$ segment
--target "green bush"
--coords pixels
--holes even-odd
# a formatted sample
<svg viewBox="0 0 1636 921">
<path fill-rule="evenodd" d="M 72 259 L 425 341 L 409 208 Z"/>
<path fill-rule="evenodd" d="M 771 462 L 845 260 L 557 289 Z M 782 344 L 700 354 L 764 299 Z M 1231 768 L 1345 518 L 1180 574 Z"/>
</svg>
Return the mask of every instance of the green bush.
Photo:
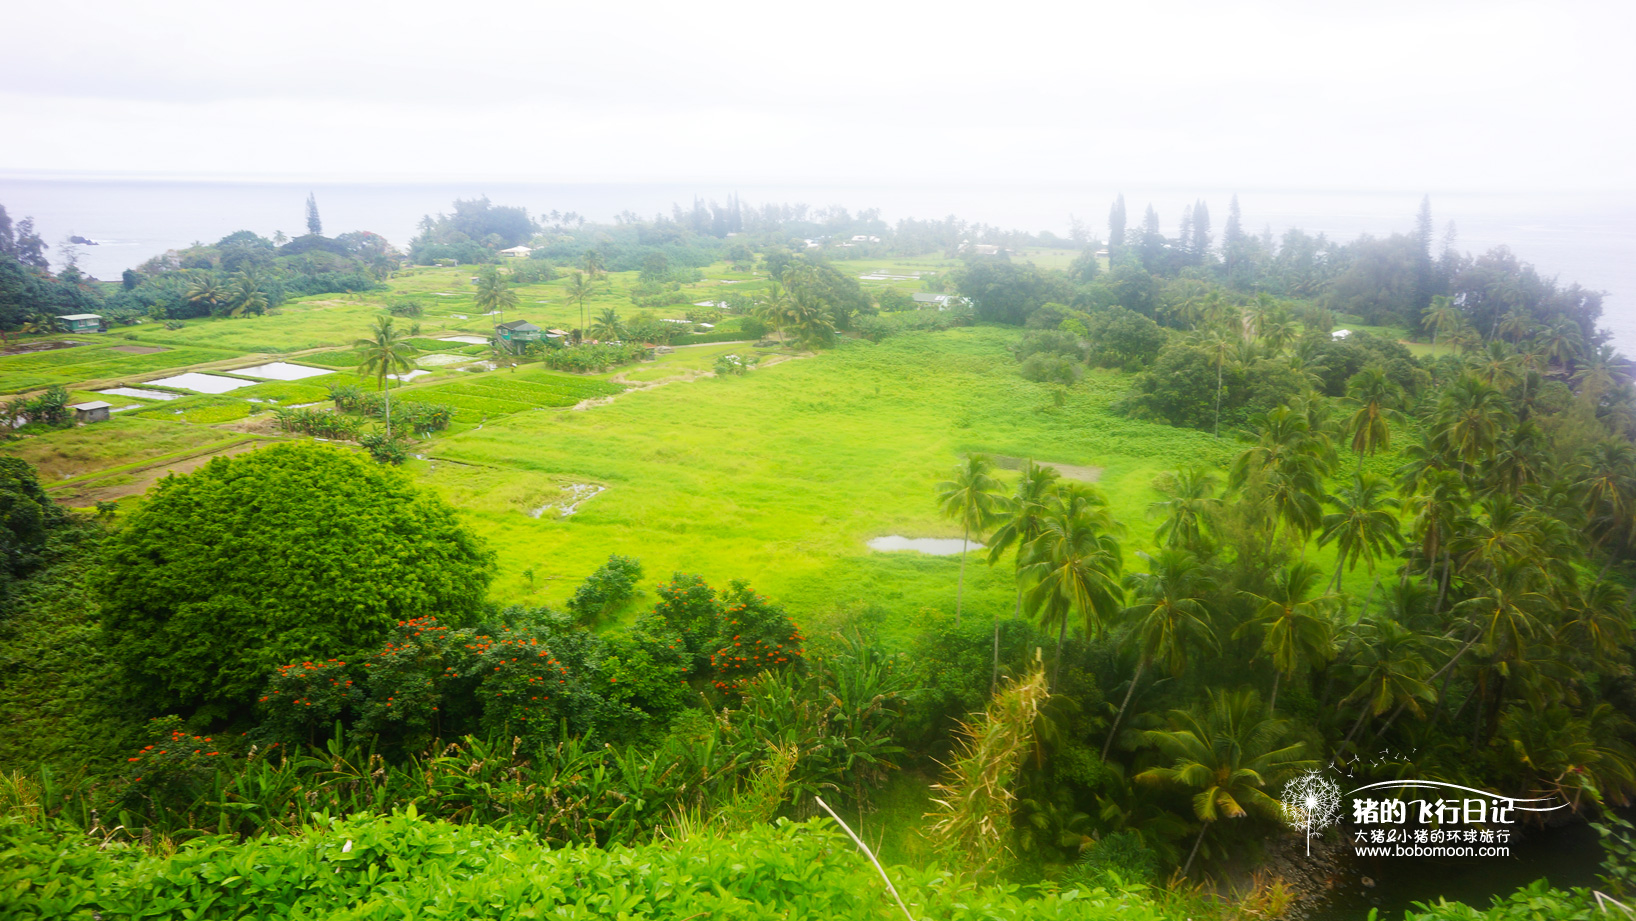
<svg viewBox="0 0 1636 921">
<path fill-rule="evenodd" d="M 637 582 L 642 576 L 642 567 L 637 559 L 613 554 L 578 587 L 567 603 L 568 610 L 582 623 L 592 626 L 601 618 L 635 596 Z"/>
<path fill-rule="evenodd" d="M 128 845 L 99 846 L 91 839 L 54 828 L 36 828 L 8 818 L 0 828 L 0 885 L 7 893 L 10 918 L 187 917 L 198 919 L 325 917 L 363 921 L 412 917 L 715 919 L 823 918 L 838 921 L 879 921 L 897 910 L 874 868 L 828 820 L 756 826 L 729 837 L 706 833 L 639 847 L 547 847 L 529 833 L 425 820 L 412 807 L 388 816 L 319 820 L 301 834 L 238 841 L 226 836 L 198 840 L 165 856 Z M 946 871 L 893 868 L 892 875 L 915 916 L 953 921 L 1048 919 L 1157 921 L 1168 914 L 1138 893 L 1026 891 L 1014 886 L 981 887 Z"/>
<path fill-rule="evenodd" d="M 330 657 L 345 658 L 378 646 L 395 621 L 435 613 L 457 623 L 474 615 L 484 596 L 492 563 L 488 550 L 461 528 L 452 509 L 405 478 L 337 448 L 293 443 L 213 461 L 191 475 L 166 478 L 109 542 L 107 564 L 98 582 L 112 653 L 151 706 L 210 710 L 209 716 L 226 719 L 254 703 L 277 664 Z"/>
</svg>

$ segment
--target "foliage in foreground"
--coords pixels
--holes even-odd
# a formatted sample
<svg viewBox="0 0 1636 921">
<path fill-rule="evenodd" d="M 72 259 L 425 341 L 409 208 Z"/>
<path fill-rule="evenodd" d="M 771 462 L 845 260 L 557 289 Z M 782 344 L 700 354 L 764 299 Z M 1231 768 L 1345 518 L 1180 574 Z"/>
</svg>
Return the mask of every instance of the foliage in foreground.
<svg viewBox="0 0 1636 921">
<path fill-rule="evenodd" d="M 381 642 L 395 622 L 433 613 L 456 624 L 471 618 L 488 584 L 490 561 L 487 551 L 462 529 L 452 509 L 405 478 L 335 448 L 298 444 L 277 446 L 232 459 L 216 459 L 191 476 L 166 478 L 109 542 L 101 587 L 104 620 L 114 654 L 141 690 L 162 707 L 189 710 L 209 705 L 225 715 L 252 703 L 279 662 L 355 654 Z"/>
<path fill-rule="evenodd" d="M 527 833 L 422 820 L 412 808 L 387 817 L 317 821 L 301 834 L 237 842 L 222 838 L 198 839 L 165 856 L 127 845 L 98 846 L 94 838 L 31 827 L 13 819 L 0 827 L 0 890 L 11 894 L 6 918 L 81 918 L 189 913 L 194 918 L 283 918 L 295 916 L 357 919 L 452 916 L 502 918 L 767 918 L 886 919 L 897 913 L 872 867 L 827 821 L 762 825 L 727 838 L 699 833 L 641 847 L 549 849 Z M 895 882 L 916 917 L 948 919 L 1111 919 L 1157 921 L 1170 915 L 1139 894 L 1100 890 L 1032 893 L 1013 886 L 976 887 L 945 871 L 895 869 Z"/>
</svg>

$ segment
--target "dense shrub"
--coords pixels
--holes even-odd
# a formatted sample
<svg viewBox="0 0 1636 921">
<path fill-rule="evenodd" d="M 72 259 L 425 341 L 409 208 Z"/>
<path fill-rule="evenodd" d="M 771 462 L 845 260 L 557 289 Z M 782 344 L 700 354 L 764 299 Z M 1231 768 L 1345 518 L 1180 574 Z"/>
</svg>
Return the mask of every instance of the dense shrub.
<svg viewBox="0 0 1636 921">
<path fill-rule="evenodd" d="M 639 560 L 614 554 L 581 584 L 567 603 L 568 611 L 582 623 L 593 625 L 601 618 L 617 609 L 636 594 L 636 584 L 643 574 Z"/>
<path fill-rule="evenodd" d="M 490 554 L 460 527 L 453 511 L 438 498 L 415 488 L 409 480 L 341 450 L 310 443 L 275 446 L 236 458 L 218 458 L 191 475 L 166 478 L 109 542 L 108 561 L 99 581 L 106 626 L 114 656 L 152 706 L 187 709 L 209 707 L 211 716 L 227 717 L 256 700 L 276 664 L 353 655 L 379 644 L 394 622 L 434 612 L 457 623 L 473 616 L 487 586 Z"/>
<path fill-rule="evenodd" d="M 301 407 L 275 407 L 273 411 L 275 423 L 284 431 L 337 440 L 356 440 L 360 430 L 358 420 L 340 414 Z"/>
</svg>

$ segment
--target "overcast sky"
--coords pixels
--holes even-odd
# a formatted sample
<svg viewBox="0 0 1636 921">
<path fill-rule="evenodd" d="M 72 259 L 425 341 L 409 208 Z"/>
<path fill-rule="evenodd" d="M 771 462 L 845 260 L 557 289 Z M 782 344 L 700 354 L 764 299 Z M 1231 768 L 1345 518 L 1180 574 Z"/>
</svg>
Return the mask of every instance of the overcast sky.
<svg viewBox="0 0 1636 921">
<path fill-rule="evenodd" d="M 1636 4 L 1605 2 L 1119 2 L 937 4 L 707 3 L 392 3 L 79 0 L 71 5 L 11 4 L 0 62 L 0 171 L 399 179 L 485 176 L 529 181 L 926 182 L 1090 181 L 1340 189 L 1585 190 L 1636 189 L 1636 55 L 1631 50 Z"/>
</svg>

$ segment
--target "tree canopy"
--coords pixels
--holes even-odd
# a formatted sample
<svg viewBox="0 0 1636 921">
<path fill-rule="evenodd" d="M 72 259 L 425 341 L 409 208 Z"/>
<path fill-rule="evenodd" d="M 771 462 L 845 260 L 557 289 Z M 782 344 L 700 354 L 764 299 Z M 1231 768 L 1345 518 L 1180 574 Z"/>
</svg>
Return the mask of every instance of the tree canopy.
<svg viewBox="0 0 1636 921">
<path fill-rule="evenodd" d="M 397 621 L 431 614 L 457 625 L 474 617 L 490 578 L 491 555 L 439 498 L 416 489 L 404 475 L 377 467 L 357 455 L 324 445 L 279 445 L 243 457 L 217 459 L 193 474 L 162 480 L 150 498 L 109 541 L 106 567 L 98 580 L 110 647 L 137 690 L 156 705 L 227 715 L 252 702 L 278 663 L 354 655 L 379 643 Z"/>
</svg>

